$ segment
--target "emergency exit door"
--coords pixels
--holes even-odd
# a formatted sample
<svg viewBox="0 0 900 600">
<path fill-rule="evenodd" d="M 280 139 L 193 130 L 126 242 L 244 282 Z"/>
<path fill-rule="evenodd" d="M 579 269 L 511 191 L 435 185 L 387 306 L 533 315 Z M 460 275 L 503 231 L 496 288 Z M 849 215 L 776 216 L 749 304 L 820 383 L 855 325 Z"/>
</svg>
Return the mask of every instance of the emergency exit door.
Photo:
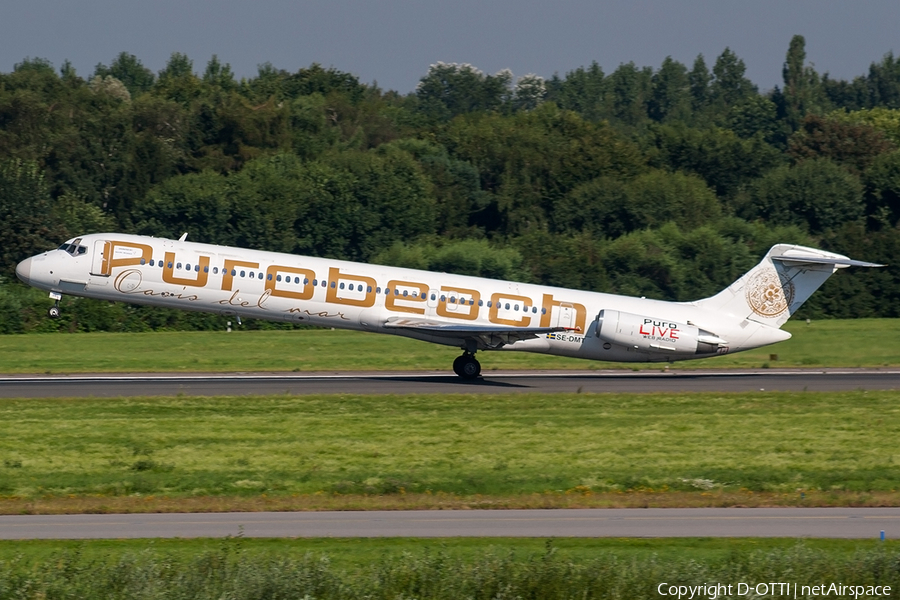
<svg viewBox="0 0 900 600">
<path fill-rule="evenodd" d="M 576 312 L 573 305 L 569 303 L 561 303 L 559 306 L 554 308 L 554 321 L 553 326 L 571 329 L 575 327 L 575 316 Z"/>
</svg>

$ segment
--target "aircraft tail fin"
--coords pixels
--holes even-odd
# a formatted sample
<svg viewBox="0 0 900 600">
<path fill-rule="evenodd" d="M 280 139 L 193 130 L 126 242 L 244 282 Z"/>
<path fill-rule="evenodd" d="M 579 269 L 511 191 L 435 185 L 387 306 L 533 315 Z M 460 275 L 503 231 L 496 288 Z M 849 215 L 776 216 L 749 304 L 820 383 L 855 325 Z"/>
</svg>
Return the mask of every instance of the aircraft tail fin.
<svg viewBox="0 0 900 600">
<path fill-rule="evenodd" d="M 820 286 L 838 269 L 851 266 L 874 267 L 884 266 L 850 259 L 843 255 L 797 245 L 779 244 L 772 247 L 760 263 L 727 288 L 715 296 L 695 302 L 701 308 L 757 322 L 777 328 L 781 327 Z"/>
</svg>

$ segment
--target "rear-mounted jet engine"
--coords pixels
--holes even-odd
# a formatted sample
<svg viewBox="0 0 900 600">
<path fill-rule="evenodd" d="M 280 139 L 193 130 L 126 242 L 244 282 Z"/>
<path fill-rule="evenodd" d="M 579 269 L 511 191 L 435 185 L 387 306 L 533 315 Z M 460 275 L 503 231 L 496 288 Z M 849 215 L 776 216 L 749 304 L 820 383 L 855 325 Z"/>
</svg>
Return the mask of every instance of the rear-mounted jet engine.
<svg viewBox="0 0 900 600">
<path fill-rule="evenodd" d="M 606 342 L 635 349 L 643 352 L 690 355 L 699 354 L 717 354 L 727 347 L 727 342 L 714 334 L 692 325 L 618 311 L 605 309 L 600 311 L 597 320 L 596 336 Z"/>
</svg>

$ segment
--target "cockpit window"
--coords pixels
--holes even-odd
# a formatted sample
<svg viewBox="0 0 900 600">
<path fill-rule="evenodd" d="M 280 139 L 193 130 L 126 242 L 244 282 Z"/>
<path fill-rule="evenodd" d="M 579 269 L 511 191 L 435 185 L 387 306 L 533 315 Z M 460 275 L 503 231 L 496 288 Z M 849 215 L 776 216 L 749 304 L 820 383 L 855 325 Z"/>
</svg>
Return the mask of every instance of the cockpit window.
<svg viewBox="0 0 900 600">
<path fill-rule="evenodd" d="M 57 249 L 63 251 L 73 256 L 86 254 L 87 247 L 76 243 L 64 243 Z"/>
</svg>

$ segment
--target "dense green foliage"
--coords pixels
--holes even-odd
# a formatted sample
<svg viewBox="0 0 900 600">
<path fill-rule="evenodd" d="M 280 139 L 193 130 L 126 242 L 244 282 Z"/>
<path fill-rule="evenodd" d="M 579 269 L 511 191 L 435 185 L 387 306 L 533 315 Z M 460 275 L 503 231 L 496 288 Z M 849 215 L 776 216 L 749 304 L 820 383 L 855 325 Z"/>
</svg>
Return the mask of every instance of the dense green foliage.
<svg viewBox="0 0 900 600">
<path fill-rule="evenodd" d="M 893 593 L 900 585 L 900 557 L 892 544 L 878 546 L 858 542 L 856 552 L 822 546 L 821 541 L 813 540 L 786 547 L 779 541 L 732 543 L 733 549 L 718 556 L 693 558 L 693 547 L 709 545 L 709 540 L 661 540 L 640 552 L 610 544 L 611 548 L 588 553 L 571 540 L 547 540 L 543 550 L 533 550 L 536 540 L 518 541 L 513 548 L 504 548 L 511 540 L 499 540 L 496 547 L 461 555 L 454 546 L 409 544 L 378 540 L 386 549 L 372 560 L 340 567 L 330 553 L 260 550 L 261 541 L 239 539 L 221 541 L 219 547 L 188 555 L 156 548 L 127 551 L 114 545 L 105 550 L 92 548 L 96 541 L 38 558 L 22 556 L 0 562 L 0 598 L 101 598 L 134 600 L 164 598 L 168 600 L 303 598 L 330 600 L 419 598 L 432 600 L 465 598 L 624 599 L 659 598 L 658 585 L 677 586 L 731 585 L 730 598 L 747 597 L 746 588 L 738 595 L 738 583 L 747 584 L 752 595 L 757 583 L 786 582 L 798 585 L 797 598 L 817 597 L 799 586 L 890 586 Z M 688 553 L 662 558 L 656 551 L 666 554 L 667 546 L 688 546 Z M 723 597 L 721 592 L 694 596 L 708 598 Z M 556 545 L 571 546 L 575 548 L 560 551 Z M 601 546 L 603 542 L 581 542 Z"/>
<path fill-rule="evenodd" d="M 508 70 L 489 76 L 469 65 L 434 64 L 414 92 L 405 95 L 364 84 L 350 74 L 314 65 L 291 74 L 264 63 L 256 76 L 239 80 L 214 56 L 201 72 L 186 55 L 174 53 L 165 68 L 155 75 L 127 52 L 83 78 L 66 62 L 58 72 L 43 59 L 26 59 L 0 78 L 0 226 L 5 240 L 0 253 L 0 305 L 2 333 L 33 330 L 45 302 L 11 281 L 14 262 L 74 235 L 109 230 L 168 236 L 189 232 L 192 240 L 355 260 L 378 261 L 675 300 L 700 298 L 726 286 L 776 241 L 805 243 L 890 265 L 900 248 L 900 62 L 889 54 L 851 82 L 820 75 L 806 61 L 803 38 L 795 35 L 786 54 L 782 85 L 764 93 L 745 77 L 745 63 L 727 47 L 709 67 L 702 55 L 689 67 L 667 57 L 658 69 L 624 63 L 608 75 L 595 63 L 546 80 L 530 74 L 517 79 Z M 829 282 L 804 310 L 807 316 L 900 316 L 900 266 L 877 271 L 845 273 Z M 206 328 L 214 321 L 142 309 L 116 319 L 81 318 L 76 329 Z"/>
</svg>

